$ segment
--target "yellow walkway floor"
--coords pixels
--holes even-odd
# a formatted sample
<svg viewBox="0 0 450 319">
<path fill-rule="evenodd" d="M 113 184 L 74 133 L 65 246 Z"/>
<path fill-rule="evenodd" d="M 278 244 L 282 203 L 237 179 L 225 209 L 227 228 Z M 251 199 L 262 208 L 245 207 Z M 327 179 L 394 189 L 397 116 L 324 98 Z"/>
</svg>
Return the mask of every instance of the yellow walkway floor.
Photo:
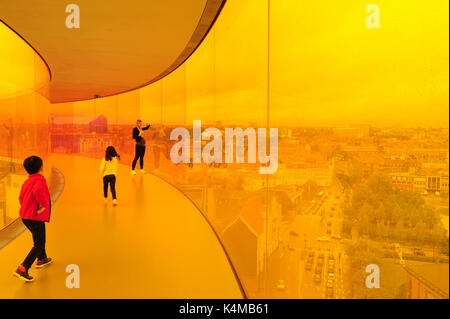
<svg viewBox="0 0 450 319">
<path fill-rule="evenodd" d="M 118 206 L 113 207 L 111 202 L 104 205 L 102 191 L 102 180 L 98 169 L 100 160 L 62 155 L 53 155 L 49 161 L 63 173 L 65 178 L 65 189 L 53 209 L 51 221 L 47 226 L 47 250 L 49 257 L 54 258 L 54 263 L 42 270 L 30 269 L 30 274 L 35 277 L 34 283 L 26 283 L 10 275 L 27 254 L 32 245 L 31 233 L 26 231 L 0 251 L 0 298 L 242 298 L 240 288 L 224 252 L 212 230 L 193 204 L 171 185 L 150 174 L 131 176 L 129 167 L 121 165 L 117 178 Z M 66 266 L 70 264 L 77 264 L 80 270 L 80 288 L 66 288 Z"/>
</svg>

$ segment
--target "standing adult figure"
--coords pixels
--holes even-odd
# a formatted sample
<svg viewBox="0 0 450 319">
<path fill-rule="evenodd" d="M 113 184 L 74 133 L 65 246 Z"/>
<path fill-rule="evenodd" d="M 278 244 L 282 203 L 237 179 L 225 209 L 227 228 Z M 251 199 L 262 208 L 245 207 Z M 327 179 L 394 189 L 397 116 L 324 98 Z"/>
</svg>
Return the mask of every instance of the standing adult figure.
<svg viewBox="0 0 450 319">
<path fill-rule="evenodd" d="M 146 147 L 146 142 L 144 136 L 144 131 L 148 130 L 151 126 L 151 125 L 142 126 L 142 122 L 141 120 L 137 120 L 136 127 L 133 128 L 133 139 L 134 139 L 136 143 L 135 150 L 135 157 L 132 164 L 132 169 L 131 173 L 132 175 L 136 175 L 135 167 L 136 167 L 137 161 L 139 158 L 140 162 L 140 172 L 144 174 L 145 173 L 144 166 L 144 158 Z"/>
</svg>

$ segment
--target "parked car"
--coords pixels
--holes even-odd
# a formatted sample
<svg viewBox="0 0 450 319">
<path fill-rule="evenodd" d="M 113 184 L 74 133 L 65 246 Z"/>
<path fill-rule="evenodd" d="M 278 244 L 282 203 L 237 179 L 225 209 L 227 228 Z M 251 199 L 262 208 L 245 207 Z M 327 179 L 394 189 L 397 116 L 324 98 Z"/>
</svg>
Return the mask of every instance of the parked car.
<svg viewBox="0 0 450 319">
<path fill-rule="evenodd" d="M 425 252 L 422 249 L 418 248 L 414 248 L 413 250 L 413 254 L 417 256 L 426 256 Z"/>
<path fill-rule="evenodd" d="M 283 280 L 279 280 L 278 285 L 277 283 L 277 288 L 280 290 L 284 290 L 286 288 L 285 283 L 285 281 Z"/>
<path fill-rule="evenodd" d="M 319 274 L 315 274 L 314 277 L 314 282 L 316 283 L 320 283 L 321 281 L 321 275 Z"/>
<path fill-rule="evenodd" d="M 332 280 L 328 280 L 327 283 L 327 287 L 329 288 L 333 288 L 334 284 L 334 281 Z"/>
<path fill-rule="evenodd" d="M 334 234 L 336 235 L 332 235 L 331 238 L 334 239 L 338 240 L 342 240 L 342 237 L 338 234 Z"/>
<path fill-rule="evenodd" d="M 320 236 L 322 237 L 318 237 L 317 240 L 317 241 L 322 242 L 328 242 L 329 240 L 330 239 L 326 236 Z"/>
<path fill-rule="evenodd" d="M 321 274 L 322 273 L 322 269 L 323 269 L 321 266 L 317 265 L 315 269 L 315 274 Z"/>
</svg>

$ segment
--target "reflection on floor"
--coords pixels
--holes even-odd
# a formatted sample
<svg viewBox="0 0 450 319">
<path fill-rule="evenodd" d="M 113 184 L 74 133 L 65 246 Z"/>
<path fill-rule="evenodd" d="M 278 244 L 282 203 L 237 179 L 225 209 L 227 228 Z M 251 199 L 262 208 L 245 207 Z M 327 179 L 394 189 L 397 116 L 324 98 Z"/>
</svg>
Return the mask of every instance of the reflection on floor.
<svg viewBox="0 0 450 319">
<path fill-rule="evenodd" d="M 98 168 L 100 160 L 54 154 L 45 168 L 50 169 L 50 163 L 58 168 L 64 175 L 66 183 L 64 191 L 53 209 L 51 223 L 47 225 L 47 253 L 56 260 L 44 270 L 31 269 L 29 273 L 37 279 L 32 283 L 24 283 L 10 275 L 25 257 L 32 245 L 31 235 L 26 231 L 7 246 L 0 250 L 0 298 L 243 298 L 239 286 L 222 248 L 204 219 L 188 199 L 170 185 L 151 174 L 131 176 L 129 168 L 121 165 L 117 178 L 118 206 L 113 208 L 111 198 L 107 204 L 103 203 L 102 182 Z M 66 288 L 66 267 L 71 264 L 79 265 L 80 272 L 80 288 Z"/>
</svg>

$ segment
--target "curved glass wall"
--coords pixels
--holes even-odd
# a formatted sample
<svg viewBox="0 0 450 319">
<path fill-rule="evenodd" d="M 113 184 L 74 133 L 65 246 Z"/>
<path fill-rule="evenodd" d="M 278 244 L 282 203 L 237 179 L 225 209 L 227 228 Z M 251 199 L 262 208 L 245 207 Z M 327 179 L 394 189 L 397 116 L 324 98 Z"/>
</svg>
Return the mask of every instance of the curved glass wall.
<svg viewBox="0 0 450 319">
<path fill-rule="evenodd" d="M 48 155 L 49 139 L 48 121 L 49 103 L 47 97 L 50 75 L 47 66 L 36 52 L 22 39 L 4 24 L 0 22 L 0 230 L 9 224 L 18 217 L 19 205 L 17 198 L 20 191 L 20 186 L 27 176 L 22 166 L 23 158 L 31 154 L 38 154 L 44 158 Z"/>
<path fill-rule="evenodd" d="M 178 186 L 203 212 L 219 235 L 250 297 L 259 298 L 392 298 L 423 297 L 425 293 L 416 287 L 422 283 L 415 269 L 448 295 L 448 27 L 448 1 L 378 1 L 376 7 L 368 7 L 365 1 L 330 2 L 229 0 L 215 24 L 201 45 L 181 67 L 161 80 L 138 90 L 115 96 L 50 106 L 50 150 L 56 153 L 67 153 L 100 158 L 108 145 L 115 145 L 124 162 L 130 164 L 134 156 L 133 127 L 138 118 L 154 126 L 146 134 L 147 146 L 145 168 Z M 174 128 L 186 128 L 193 138 L 195 120 L 200 120 L 203 128 L 214 127 L 222 134 L 231 128 L 278 128 L 278 168 L 273 175 L 260 174 L 261 163 L 247 163 L 254 150 L 251 138 L 245 138 L 243 144 L 244 163 L 238 162 L 242 155 L 232 155 L 227 164 L 222 153 L 222 163 L 193 163 L 194 144 L 190 143 L 190 163 L 175 164 L 170 157 L 170 151 L 176 142 L 169 139 Z M 384 283 L 378 290 L 366 287 L 368 265 L 377 265 Z M 217 147 L 231 146 L 219 141 Z M 439 298 L 428 291 L 428 297 Z"/>
</svg>

